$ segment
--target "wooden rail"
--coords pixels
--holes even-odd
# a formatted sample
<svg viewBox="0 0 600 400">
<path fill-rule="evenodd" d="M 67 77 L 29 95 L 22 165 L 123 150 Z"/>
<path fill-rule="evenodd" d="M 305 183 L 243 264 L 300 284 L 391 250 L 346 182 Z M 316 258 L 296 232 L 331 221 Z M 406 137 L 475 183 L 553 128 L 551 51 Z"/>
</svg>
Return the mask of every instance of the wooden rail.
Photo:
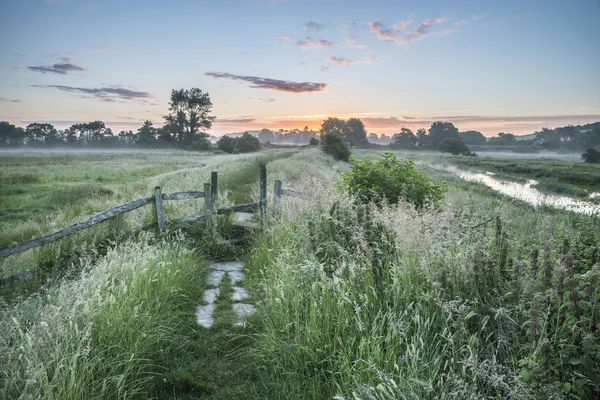
<svg viewBox="0 0 600 400">
<path fill-rule="evenodd" d="M 265 228 L 266 222 L 267 198 L 266 194 L 267 178 L 266 165 L 260 165 L 260 200 L 256 203 L 241 204 L 223 208 L 218 208 L 218 178 L 216 170 L 211 172 L 211 183 L 204 184 L 204 191 L 178 192 L 166 195 L 161 193 L 161 187 L 155 187 L 153 196 L 136 200 L 111 209 L 94 216 L 86 221 L 74 224 L 63 230 L 35 239 L 0 249 L 0 257 L 5 257 L 61 239 L 74 233 L 91 227 L 109 219 L 152 203 L 154 203 L 158 229 L 163 232 L 168 222 L 165 217 L 163 201 L 177 201 L 204 198 L 204 215 L 184 217 L 172 222 L 179 223 L 188 223 L 204 221 L 210 228 L 213 224 L 213 216 L 238 212 L 254 212 L 260 209 L 261 227 Z"/>
</svg>

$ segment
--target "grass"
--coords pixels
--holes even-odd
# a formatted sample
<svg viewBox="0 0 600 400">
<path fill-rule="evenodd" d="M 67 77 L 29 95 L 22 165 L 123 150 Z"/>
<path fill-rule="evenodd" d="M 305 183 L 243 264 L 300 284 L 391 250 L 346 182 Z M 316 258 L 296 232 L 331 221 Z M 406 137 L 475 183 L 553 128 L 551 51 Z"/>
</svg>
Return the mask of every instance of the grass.
<svg viewBox="0 0 600 400">
<path fill-rule="evenodd" d="M 70 261 L 70 274 L 20 302 L 0 306 L 0 385 L 2 396 L 12 398 L 21 394 L 54 398 L 287 399 L 525 398 L 598 397 L 599 349 L 600 220 L 596 218 L 548 208 L 535 208 L 509 199 L 481 185 L 462 181 L 443 171 L 424 169 L 449 183 L 442 208 L 418 211 L 406 204 L 387 206 L 359 205 L 345 193 L 330 189 L 340 173 L 349 167 L 313 149 L 298 152 L 266 152 L 258 155 L 269 158 L 269 188 L 275 179 L 282 179 L 285 188 L 313 194 L 314 201 L 283 197 L 282 216 L 265 231 L 254 236 L 246 249 L 224 251 L 216 244 L 221 237 L 235 235 L 230 219 L 222 218 L 216 233 L 190 229 L 159 236 L 148 233 L 108 246 L 98 254 L 84 252 Z M 196 326 L 192 310 L 201 302 L 206 260 L 234 258 L 246 260 L 247 285 L 255 295 L 257 311 L 245 328 L 231 328 L 230 286 L 224 278 L 217 307 L 215 328 L 208 330 Z M 255 187 L 256 171 L 235 172 L 246 167 L 253 170 L 260 161 L 256 156 L 213 156 L 202 161 L 207 165 L 156 175 L 128 190 L 142 192 L 158 184 L 174 192 L 180 187 L 201 187 L 211 169 L 217 169 L 222 179 L 222 204 L 256 198 Z M 173 204 L 167 215 L 187 214 L 194 206 Z"/>
</svg>

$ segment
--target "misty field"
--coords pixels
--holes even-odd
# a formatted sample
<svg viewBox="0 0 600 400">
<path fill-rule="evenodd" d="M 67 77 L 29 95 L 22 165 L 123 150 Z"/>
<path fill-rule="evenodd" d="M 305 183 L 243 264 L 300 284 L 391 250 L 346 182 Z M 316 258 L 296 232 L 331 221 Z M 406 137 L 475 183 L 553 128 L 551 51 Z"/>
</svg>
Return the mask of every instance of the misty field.
<svg viewBox="0 0 600 400">
<path fill-rule="evenodd" d="M 0 154 L 0 248 L 48 234 L 125 202 L 149 196 L 158 184 L 164 193 L 201 190 L 213 170 L 219 173 L 220 207 L 258 200 L 259 163 L 268 165 L 269 212 L 271 216 L 273 183 L 281 179 L 284 187 L 311 195 L 309 200 L 283 197 L 280 219 L 270 219 L 265 230 L 252 232 L 246 244 L 233 248 L 219 244 L 233 232 L 232 217 L 220 216 L 213 230 L 201 225 L 169 228 L 165 233 L 140 227 L 156 224 L 152 207 L 145 207 L 60 241 L 0 260 L 0 278 L 38 267 L 42 276 L 0 287 L 0 397 L 71 399 L 118 398 L 223 399 L 267 399 L 566 398 L 598 398 L 600 392 L 600 223 L 598 217 L 531 205 L 502 196 L 485 186 L 464 181 L 450 173 L 416 164 L 433 179 L 442 181 L 444 197 L 437 206 L 416 207 L 403 197 L 397 204 L 362 200 L 346 191 L 339 176 L 353 171 L 353 164 L 336 161 L 315 148 L 297 148 L 242 155 L 178 152 Z M 245 282 L 258 309 L 245 326 L 235 327 L 225 298 L 231 287 L 223 286 L 214 328 L 198 327 L 193 310 L 201 303 L 208 261 L 233 259 L 244 260 L 248 274 Z M 165 203 L 167 219 L 202 214 L 202 199 Z M 508 161 L 459 157 L 449 161 L 465 168 L 498 169 Z M 381 152 L 362 150 L 353 155 L 381 160 Z M 534 172 L 541 161 L 517 160 Z M 556 165 L 558 181 L 567 167 Z M 598 170 L 582 170 L 582 175 L 596 176 Z M 585 187 L 596 190 L 595 181 Z"/>
</svg>

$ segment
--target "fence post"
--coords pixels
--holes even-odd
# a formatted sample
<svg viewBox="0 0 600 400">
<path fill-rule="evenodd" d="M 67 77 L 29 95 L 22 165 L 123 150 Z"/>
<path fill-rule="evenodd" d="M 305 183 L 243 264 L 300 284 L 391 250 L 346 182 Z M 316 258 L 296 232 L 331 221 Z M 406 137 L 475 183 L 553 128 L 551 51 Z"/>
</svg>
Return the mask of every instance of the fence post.
<svg viewBox="0 0 600 400">
<path fill-rule="evenodd" d="M 211 171 L 211 203 L 213 211 L 213 213 L 217 213 L 218 211 L 218 179 L 217 172 L 215 171 Z"/>
<path fill-rule="evenodd" d="M 212 207 L 211 184 L 205 182 L 204 187 L 204 193 L 205 209 L 206 223 L 208 227 L 212 227 L 212 217 L 213 211 Z"/>
<path fill-rule="evenodd" d="M 164 213 L 163 200 L 160 186 L 156 186 L 154 191 L 154 195 L 156 214 L 159 231 L 162 232 L 165 228 L 165 217 Z"/>
<path fill-rule="evenodd" d="M 274 186 L 274 193 L 273 214 L 273 218 L 276 219 L 279 217 L 279 211 L 281 196 L 282 187 L 282 183 L 280 180 L 276 180 Z"/>
<path fill-rule="evenodd" d="M 259 169 L 260 167 L 260 199 L 259 203 L 260 213 L 260 221 L 261 229 L 264 229 L 266 227 L 267 211 L 267 173 L 265 164 L 260 164 Z"/>
</svg>

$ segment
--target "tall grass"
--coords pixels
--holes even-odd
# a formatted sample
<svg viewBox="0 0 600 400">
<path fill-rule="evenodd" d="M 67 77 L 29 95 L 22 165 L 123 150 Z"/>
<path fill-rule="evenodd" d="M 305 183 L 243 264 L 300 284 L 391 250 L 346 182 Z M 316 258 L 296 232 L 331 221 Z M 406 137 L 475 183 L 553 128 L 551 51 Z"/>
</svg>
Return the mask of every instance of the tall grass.
<svg viewBox="0 0 600 400">
<path fill-rule="evenodd" d="M 600 339 L 596 325 L 600 318 L 598 278 L 598 234 L 585 229 L 585 224 L 599 227 L 593 218 L 557 213 L 535 212 L 530 208 L 472 190 L 479 186 L 469 185 L 470 192 L 458 187 L 450 191 L 445 208 L 419 212 L 405 204 L 390 206 L 361 206 L 342 193 L 324 192 L 309 208 L 299 209 L 292 218 L 259 238 L 247 264 L 256 292 L 263 294 L 256 323 L 261 330 L 251 351 L 258 377 L 259 391 L 265 398 L 337 399 L 474 398 L 559 398 L 566 395 L 593 398 L 599 394 Z M 533 267 L 531 253 L 535 247 L 540 252 L 540 267 Z M 501 215 L 489 224 L 479 225 L 487 216 Z M 561 245 L 567 235 L 573 238 L 571 245 Z"/>
<path fill-rule="evenodd" d="M 136 240 L 108 249 L 106 256 L 95 263 L 80 259 L 82 271 L 79 279 L 65 280 L 43 292 L 32 296 L 18 304 L 0 309 L 0 397 L 8 399 L 44 398 L 61 399 L 127 398 L 148 398 L 164 372 L 161 368 L 161 361 L 181 343 L 181 327 L 193 307 L 190 303 L 202 277 L 202 265 L 192 253 L 181 235 L 160 239 L 144 233 Z"/>
</svg>

